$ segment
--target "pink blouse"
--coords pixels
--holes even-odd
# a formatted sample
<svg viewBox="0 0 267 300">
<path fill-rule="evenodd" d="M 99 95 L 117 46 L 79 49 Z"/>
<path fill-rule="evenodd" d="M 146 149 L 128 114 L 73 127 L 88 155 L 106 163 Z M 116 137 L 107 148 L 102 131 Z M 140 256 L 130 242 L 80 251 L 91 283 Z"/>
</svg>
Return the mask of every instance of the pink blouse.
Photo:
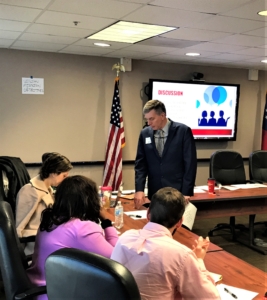
<svg viewBox="0 0 267 300">
<path fill-rule="evenodd" d="M 110 258 L 113 249 L 118 239 L 118 235 L 114 227 L 108 227 L 103 230 L 99 225 L 91 221 L 82 221 L 79 219 L 72 219 L 66 223 L 62 224 L 52 231 L 48 232 L 39 230 L 37 234 L 31 267 L 27 271 L 29 277 L 32 282 L 38 286 L 46 285 L 45 272 L 45 261 L 50 254 L 55 251 L 62 248 L 75 248 L 86 251 L 91 252 Z M 38 300 L 48 299 L 46 295 L 38 296 Z"/>
</svg>

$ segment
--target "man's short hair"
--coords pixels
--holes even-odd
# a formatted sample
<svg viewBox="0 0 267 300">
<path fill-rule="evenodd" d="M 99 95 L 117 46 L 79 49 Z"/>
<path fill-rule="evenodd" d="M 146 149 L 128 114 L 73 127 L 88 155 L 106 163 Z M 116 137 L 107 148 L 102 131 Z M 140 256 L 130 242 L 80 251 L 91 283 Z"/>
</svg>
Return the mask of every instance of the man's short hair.
<svg viewBox="0 0 267 300">
<path fill-rule="evenodd" d="M 185 199 L 182 193 L 180 193 L 177 189 L 169 187 L 165 187 L 157 191 L 152 197 L 151 202 L 149 207 L 150 213 L 150 221 L 161 225 L 167 227 L 165 228 L 170 228 L 177 224 L 182 217 L 184 213 L 185 209 Z"/>
<path fill-rule="evenodd" d="M 159 114 L 164 113 L 166 114 L 166 109 L 164 103 L 158 100 L 149 100 L 145 105 L 143 109 L 143 114 L 149 113 L 150 111 L 154 109 L 157 115 L 161 115 Z"/>
</svg>

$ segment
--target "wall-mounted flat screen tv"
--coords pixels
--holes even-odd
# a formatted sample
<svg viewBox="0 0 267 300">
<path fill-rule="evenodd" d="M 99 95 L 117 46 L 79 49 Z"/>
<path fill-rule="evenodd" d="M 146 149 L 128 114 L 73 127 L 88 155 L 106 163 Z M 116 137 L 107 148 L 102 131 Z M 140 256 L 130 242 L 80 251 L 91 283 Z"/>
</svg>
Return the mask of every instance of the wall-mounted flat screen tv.
<svg viewBox="0 0 267 300">
<path fill-rule="evenodd" d="M 238 108 L 240 85 L 236 84 L 222 84 L 201 82 L 195 81 L 189 82 L 149 79 L 149 98 L 160 100 L 166 105 L 167 117 L 174 121 L 186 124 L 192 129 L 193 135 L 196 140 L 236 140 L 237 124 Z"/>
</svg>

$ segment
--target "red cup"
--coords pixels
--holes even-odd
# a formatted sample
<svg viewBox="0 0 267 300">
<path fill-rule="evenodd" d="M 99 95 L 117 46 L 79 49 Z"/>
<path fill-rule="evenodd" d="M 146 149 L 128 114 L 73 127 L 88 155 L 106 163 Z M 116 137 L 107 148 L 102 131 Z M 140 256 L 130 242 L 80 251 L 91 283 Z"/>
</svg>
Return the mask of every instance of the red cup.
<svg viewBox="0 0 267 300">
<path fill-rule="evenodd" d="M 214 194 L 215 188 L 215 179 L 213 178 L 208 178 L 208 192 L 212 194 Z"/>
</svg>

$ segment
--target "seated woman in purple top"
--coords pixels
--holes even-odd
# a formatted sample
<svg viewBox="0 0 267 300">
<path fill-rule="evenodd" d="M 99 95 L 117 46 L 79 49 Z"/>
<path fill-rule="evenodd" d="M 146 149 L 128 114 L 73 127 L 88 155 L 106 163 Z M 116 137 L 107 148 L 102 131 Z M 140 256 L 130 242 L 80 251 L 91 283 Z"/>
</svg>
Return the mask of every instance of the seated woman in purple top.
<svg viewBox="0 0 267 300">
<path fill-rule="evenodd" d="M 113 249 L 117 241 L 118 237 L 117 233 L 111 222 L 106 216 L 105 210 L 101 209 L 96 184 L 89 178 L 77 175 L 66 178 L 58 187 L 55 196 L 55 200 L 54 204 L 43 211 L 41 221 L 40 227 L 37 234 L 31 267 L 27 270 L 30 280 L 38 286 L 46 285 L 45 272 L 45 262 L 48 256 L 53 252 L 61 248 L 75 248 L 94 253 L 110 258 Z M 47 299 L 47 295 L 42 295 L 37 299 Z M 101 220 L 101 226 L 98 224 Z"/>
</svg>

